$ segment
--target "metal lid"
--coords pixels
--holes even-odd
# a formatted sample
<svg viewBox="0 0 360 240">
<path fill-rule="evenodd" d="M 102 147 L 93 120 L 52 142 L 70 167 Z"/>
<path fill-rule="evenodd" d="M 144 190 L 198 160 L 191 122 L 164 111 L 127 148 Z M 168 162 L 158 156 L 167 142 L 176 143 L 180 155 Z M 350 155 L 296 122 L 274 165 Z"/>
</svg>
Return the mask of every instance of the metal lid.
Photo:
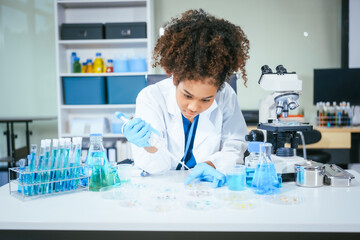
<svg viewBox="0 0 360 240">
<path fill-rule="evenodd" d="M 321 170 L 325 168 L 324 164 L 318 162 L 312 161 L 310 160 L 303 164 L 295 164 L 295 166 L 297 169 L 304 170 Z"/>
</svg>

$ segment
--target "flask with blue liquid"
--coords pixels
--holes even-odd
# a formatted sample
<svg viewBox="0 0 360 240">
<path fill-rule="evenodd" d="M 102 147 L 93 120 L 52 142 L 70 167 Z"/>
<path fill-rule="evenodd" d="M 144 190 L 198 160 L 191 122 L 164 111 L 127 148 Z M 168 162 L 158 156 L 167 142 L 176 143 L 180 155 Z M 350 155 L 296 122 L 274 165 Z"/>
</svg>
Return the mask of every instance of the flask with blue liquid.
<svg viewBox="0 0 360 240">
<path fill-rule="evenodd" d="M 246 185 L 247 187 L 251 187 L 252 182 L 254 175 L 255 170 L 259 162 L 260 156 L 260 145 L 264 143 L 263 142 L 255 141 L 248 143 L 248 150 L 250 154 L 245 158 L 246 176 Z"/>
<path fill-rule="evenodd" d="M 104 173 L 107 173 L 108 169 L 110 166 L 107 156 L 106 151 L 103 145 L 103 138 L 102 134 L 98 133 L 92 133 L 94 134 L 90 134 L 90 147 L 87 155 L 86 162 L 88 169 L 89 176 L 92 176 L 93 162 L 94 164 L 93 158 L 102 158 L 103 167 L 106 172 Z M 88 184 L 88 180 L 89 179 L 85 178 L 81 180 L 83 181 L 83 185 L 87 186 Z"/>
<path fill-rule="evenodd" d="M 281 186 L 280 182 L 279 182 L 274 163 L 271 161 L 272 144 L 268 143 L 262 143 L 260 146 L 260 155 L 259 162 L 255 170 L 253 179 L 251 187 L 254 193 L 262 195 L 269 195 L 278 193 L 279 189 Z"/>
</svg>

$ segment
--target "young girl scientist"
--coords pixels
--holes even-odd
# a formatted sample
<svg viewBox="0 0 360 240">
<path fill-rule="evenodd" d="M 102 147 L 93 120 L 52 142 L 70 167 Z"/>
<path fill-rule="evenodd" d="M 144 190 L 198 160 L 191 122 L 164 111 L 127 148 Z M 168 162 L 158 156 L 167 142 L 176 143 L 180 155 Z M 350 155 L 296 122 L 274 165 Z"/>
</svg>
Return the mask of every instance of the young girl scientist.
<svg viewBox="0 0 360 240">
<path fill-rule="evenodd" d="M 247 147 L 244 137 L 247 133 L 246 124 L 238 104 L 237 96 L 231 87 L 227 82 L 232 74 L 240 69 L 245 86 L 247 80 L 245 65 L 246 61 L 249 57 L 249 41 L 241 28 L 223 19 L 218 19 L 200 9 L 185 11 L 180 18 L 174 18 L 166 24 L 164 34 L 158 40 L 154 50 L 154 66 L 160 65 L 170 77 L 155 84 L 144 88 L 139 94 L 136 101 L 136 117 L 126 124 L 123 131 L 124 136 L 132 143 L 132 148 L 135 165 L 151 174 L 159 173 L 171 169 L 181 169 L 184 163 L 188 169 L 193 168 L 185 182 L 187 184 L 196 178 L 213 182 L 214 187 L 224 186 L 226 179 L 223 173 L 226 168 L 243 162 L 243 154 Z M 148 141 L 154 128 L 165 136 L 165 147 L 161 149 L 151 146 Z"/>
</svg>

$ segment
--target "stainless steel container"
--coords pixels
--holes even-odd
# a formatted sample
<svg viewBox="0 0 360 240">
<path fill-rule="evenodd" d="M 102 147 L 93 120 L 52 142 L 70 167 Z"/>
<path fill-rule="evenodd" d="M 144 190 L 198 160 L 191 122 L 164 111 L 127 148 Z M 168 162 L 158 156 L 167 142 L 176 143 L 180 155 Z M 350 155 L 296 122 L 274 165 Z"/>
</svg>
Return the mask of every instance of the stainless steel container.
<svg viewBox="0 0 360 240">
<path fill-rule="evenodd" d="M 322 164 L 317 162 L 311 161 L 306 162 L 308 163 L 302 164 L 295 164 L 295 177 L 296 185 L 304 187 L 318 187 L 323 186 L 324 178 L 324 172 L 325 166 Z"/>
<path fill-rule="evenodd" d="M 349 187 L 351 183 L 351 180 L 355 178 L 354 176 L 335 164 L 325 164 L 325 174 L 324 183 L 333 187 Z"/>
</svg>

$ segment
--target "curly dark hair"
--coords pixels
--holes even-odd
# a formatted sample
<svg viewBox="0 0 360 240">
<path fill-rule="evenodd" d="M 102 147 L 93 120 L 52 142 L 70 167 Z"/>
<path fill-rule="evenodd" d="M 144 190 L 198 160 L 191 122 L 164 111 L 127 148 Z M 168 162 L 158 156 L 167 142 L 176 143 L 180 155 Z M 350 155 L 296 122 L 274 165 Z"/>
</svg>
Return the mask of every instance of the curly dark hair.
<svg viewBox="0 0 360 240">
<path fill-rule="evenodd" d="M 165 30 L 164 34 L 158 40 L 154 49 L 153 58 L 154 62 L 153 67 L 160 65 L 165 71 L 169 75 L 173 74 L 174 79 L 177 84 L 185 79 L 192 80 L 199 80 L 203 81 L 207 78 L 216 86 L 221 89 L 225 81 L 229 81 L 231 75 L 240 69 L 246 87 L 247 77 L 245 66 L 246 62 L 249 57 L 249 41 L 241 28 L 223 19 L 219 19 L 207 13 L 202 9 L 198 10 L 189 10 L 183 13 L 181 18 L 172 18 L 169 22 L 164 25 Z"/>
</svg>

